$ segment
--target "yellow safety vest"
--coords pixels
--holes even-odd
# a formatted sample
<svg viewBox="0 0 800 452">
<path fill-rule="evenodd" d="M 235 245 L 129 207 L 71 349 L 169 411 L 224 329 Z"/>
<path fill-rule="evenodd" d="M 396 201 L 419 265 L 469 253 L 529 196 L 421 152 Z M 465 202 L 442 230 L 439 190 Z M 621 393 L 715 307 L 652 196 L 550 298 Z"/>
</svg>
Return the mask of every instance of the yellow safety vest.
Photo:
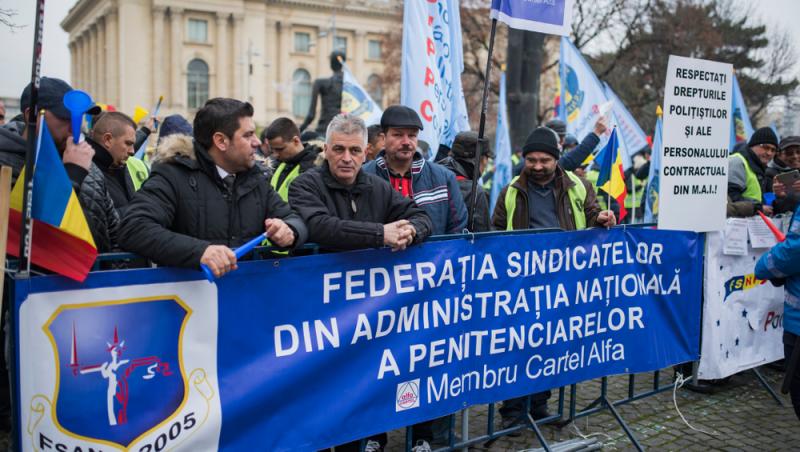
<svg viewBox="0 0 800 452">
<path fill-rule="evenodd" d="M 586 180 L 590 182 L 595 190 L 596 193 L 598 193 L 597 200 L 599 207 L 603 210 L 608 210 L 607 203 L 607 197 L 599 195 L 599 190 L 597 186 L 597 182 L 599 175 L 599 170 L 591 170 L 586 172 L 585 176 Z"/>
<path fill-rule="evenodd" d="M 762 191 L 756 174 L 752 170 L 746 158 L 742 154 L 738 153 L 732 155 L 743 162 L 746 174 L 746 183 L 745 190 L 742 194 L 743 197 L 753 200 L 757 202 L 762 202 Z"/>
<path fill-rule="evenodd" d="M 126 167 L 128 172 L 131 177 L 133 185 L 135 191 L 138 191 L 143 183 L 149 176 L 149 170 L 146 164 L 141 160 L 132 156 L 126 160 Z"/>
<path fill-rule="evenodd" d="M 273 188 L 285 202 L 288 202 L 288 192 L 289 186 L 294 179 L 300 175 L 300 165 L 298 164 L 289 172 L 280 187 L 277 186 L 281 174 L 286 168 L 286 163 L 282 161 L 277 168 L 271 179 L 271 185 Z"/>
<path fill-rule="evenodd" d="M 565 173 L 574 184 L 567 192 L 572 208 L 572 212 L 576 227 L 576 231 L 586 229 L 586 219 L 584 209 L 584 205 L 587 194 L 586 189 L 579 177 L 571 172 L 565 170 Z M 507 219 L 507 225 L 506 230 L 513 230 L 513 217 L 516 209 L 517 195 L 519 190 L 514 186 L 519 176 L 512 179 L 505 196 L 505 203 Z"/>
</svg>

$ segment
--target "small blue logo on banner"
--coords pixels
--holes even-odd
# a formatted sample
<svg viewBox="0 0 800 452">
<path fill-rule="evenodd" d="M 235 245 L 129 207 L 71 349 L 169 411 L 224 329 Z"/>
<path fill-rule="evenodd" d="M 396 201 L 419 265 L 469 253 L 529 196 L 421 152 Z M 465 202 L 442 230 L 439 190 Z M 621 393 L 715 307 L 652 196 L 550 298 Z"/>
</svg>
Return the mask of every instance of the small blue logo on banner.
<svg viewBox="0 0 800 452">
<path fill-rule="evenodd" d="M 101 303 L 59 309 L 44 329 L 54 344 L 57 363 L 57 385 L 55 397 L 55 420 L 70 436 L 114 443 L 125 447 L 172 416 L 185 402 L 187 392 L 180 353 L 182 331 L 190 311 L 176 299 L 150 300 Z"/>
</svg>

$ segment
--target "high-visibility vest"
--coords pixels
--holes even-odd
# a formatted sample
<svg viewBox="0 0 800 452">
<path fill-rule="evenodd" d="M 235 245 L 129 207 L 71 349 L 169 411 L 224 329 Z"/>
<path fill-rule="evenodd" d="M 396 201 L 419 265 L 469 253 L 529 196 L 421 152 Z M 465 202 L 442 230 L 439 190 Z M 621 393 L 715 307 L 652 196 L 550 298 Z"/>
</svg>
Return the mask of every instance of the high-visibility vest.
<svg viewBox="0 0 800 452">
<path fill-rule="evenodd" d="M 586 180 L 590 182 L 595 190 L 596 193 L 598 193 L 597 200 L 599 207 L 603 210 L 608 210 L 607 201 L 607 196 L 600 196 L 598 187 L 597 186 L 597 182 L 599 175 L 599 170 L 591 170 L 586 172 L 585 176 Z"/>
<path fill-rule="evenodd" d="M 146 164 L 141 160 L 132 156 L 126 160 L 126 168 L 132 180 L 133 186 L 135 191 L 138 191 L 143 183 L 149 176 L 149 170 Z"/>
<path fill-rule="evenodd" d="M 289 186 L 294 179 L 300 175 L 300 165 L 298 164 L 288 173 L 280 187 L 277 186 L 281 174 L 285 171 L 287 166 L 285 162 L 281 162 L 277 168 L 271 179 L 271 185 L 273 188 L 285 202 L 288 202 L 288 192 Z"/>
<path fill-rule="evenodd" d="M 572 212 L 577 231 L 586 228 L 586 219 L 584 209 L 584 204 L 587 194 L 586 189 L 579 177 L 571 172 L 565 170 L 565 173 L 574 184 L 567 192 L 572 208 Z M 505 203 L 507 218 L 507 225 L 506 230 L 513 230 L 513 218 L 516 208 L 517 196 L 519 191 L 514 185 L 520 176 L 517 176 L 512 179 L 505 196 Z"/>
<path fill-rule="evenodd" d="M 742 197 L 750 199 L 758 202 L 762 202 L 762 191 L 757 176 L 750 166 L 746 158 L 742 154 L 738 153 L 732 155 L 741 160 L 744 165 L 746 176 L 746 181 L 745 190 L 742 194 Z"/>
<path fill-rule="evenodd" d="M 624 205 L 626 209 L 630 209 L 634 207 L 634 201 L 635 199 L 636 207 L 638 208 L 644 195 L 645 187 L 646 189 L 647 180 L 641 180 L 635 177 L 634 178 L 633 190 L 636 197 L 629 193 L 625 198 Z"/>
</svg>

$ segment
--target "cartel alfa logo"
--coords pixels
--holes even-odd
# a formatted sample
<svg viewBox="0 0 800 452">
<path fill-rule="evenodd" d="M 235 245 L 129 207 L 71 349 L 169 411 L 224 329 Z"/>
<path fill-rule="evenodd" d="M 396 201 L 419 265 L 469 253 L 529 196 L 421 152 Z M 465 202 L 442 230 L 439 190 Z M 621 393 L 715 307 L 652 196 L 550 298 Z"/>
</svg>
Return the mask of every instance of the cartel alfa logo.
<svg viewBox="0 0 800 452">
<path fill-rule="evenodd" d="M 373 102 L 364 93 L 351 83 L 345 82 L 342 92 L 342 112 L 346 112 L 363 119 L 367 119 L 373 108 Z"/>
<path fill-rule="evenodd" d="M 729 279 L 725 284 L 725 296 L 722 302 L 725 302 L 730 295 L 735 292 L 749 290 L 759 285 L 765 284 L 766 280 L 757 279 L 752 273 L 746 275 L 736 276 Z"/>
<path fill-rule="evenodd" d="M 56 386 L 53 398 L 53 417 L 59 430 L 73 438 L 99 442 L 126 448 L 173 417 L 185 405 L 188 395 L 181 350 L 183 330 L 191 314 L 191 309 L 175 297 L 135 302 L 114 302 L 72 306 L 59 308 L 43 328 L 53 345 L 56 361 Z M 192 412 L 187 419 L 181 419 L 172 433 L 175 438 L 198 423 Z"/>
<path fill-rule="evenodd" d="M 397 412 L 415 408 L 420 406 L 420 394 L 419 396 L 420 379 L 416 379 L 410 381 L 399 383 L 397 386 L 396 401 L 396 410 Z"/>
</svg>

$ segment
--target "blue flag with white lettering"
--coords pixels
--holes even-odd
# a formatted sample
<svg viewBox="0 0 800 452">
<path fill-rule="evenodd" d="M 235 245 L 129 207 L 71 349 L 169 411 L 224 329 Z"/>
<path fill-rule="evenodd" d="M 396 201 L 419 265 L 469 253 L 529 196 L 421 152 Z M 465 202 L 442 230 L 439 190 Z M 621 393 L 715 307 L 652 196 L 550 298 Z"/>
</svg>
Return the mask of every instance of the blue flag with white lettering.
<svg viewBox="0 0 800 452">
<path fill-rule="evenodd" d="M 512 28 L 557 35 L 568 36 L 571 30 L 571 23 L 574 0 L 559 0 L 541 1 L 519 0 L 492 0 L 490 14 L 492 18 L 503 22 Z"/>
<path fill-rule="evenodd" d="M 505 72 L 502 72 L 500 78 L 499 95 L 495 147 L 494 175 L 493 177 L 490 196 L 490 209 L 493 209 L 501 191 L 510 182 L 512 173 L 511 147 L 508 126 L 506 98 L 506 77 Z"/>
</svg>

